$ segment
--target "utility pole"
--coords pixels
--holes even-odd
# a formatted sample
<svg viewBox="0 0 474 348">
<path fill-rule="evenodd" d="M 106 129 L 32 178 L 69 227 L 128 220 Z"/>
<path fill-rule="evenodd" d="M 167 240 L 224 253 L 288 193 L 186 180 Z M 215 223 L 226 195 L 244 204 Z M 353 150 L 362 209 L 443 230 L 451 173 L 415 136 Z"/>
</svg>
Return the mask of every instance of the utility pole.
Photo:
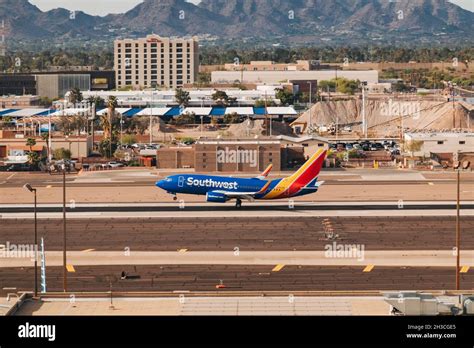
<svg viewBox="0 0 474 348">
<path fill-rule="evenodd" d="M 153 142 L 152 126 L 153 108 L 153 96 L 154 92 L 152 89 L 151 94 L 150 112 L 150 128 L 149 132 L 150 134 L 150 138 L 149 140 L 150 146 Z"/>
<path fill-rule="evenodd" d="M 92 151 L 94 151 L 94 137 L 95 135 L 94 126 L 96 115 L 96 106 L 95 101 L 92 107 L 92 115 L 91 126 L 92 144 Z"/>
<path fill-rule="evenodd" d="M 309 122 L 310 130 L 311 132 L 313 128 L 312 115 L 312 82 L 309 82 Z"/>
<path fill-rule="evenodd" d="M 367 139 L 367 122 L 366 118 L 365 101 L 365 90 L 366 82 L 362 82 L 362 115 L 363 129 L 364 139 Z"/>
<path fill-rule="evenodd" d="M 456 290 L 460 290 L 460 168 L 458 168 L 457 171 L 457 202 L 456 207 L 457 211 L 456 218 Z M 459 151 L 458 153 L 458 162 L 459 160 Z"/>
<path fill-rule="evenodd" d="M 265 118 L 267 125 L 266 129 L 267 137 L 269 134 L 269 127 L 270 129 L 270 138 L 271 136 L 271 121 L 270 119 L 270 124 L 268 119 L 267 104 L 267 93 L 265 90 Z"/>
<path fill-rule="evenodd" d="M 66 247 L 67 249 L 66 240 L 66 166 L 64 162 L 63 165 L 63 291 L 67 293 L 67 264 Z"/>
<path fill-rule="evenodd" d="M 49 109 L 48 112 L 49 125 L 48 144 L 48 165 L 52 160 L 52 126 L 51 113 L 51 109 Z"/>
</svg>

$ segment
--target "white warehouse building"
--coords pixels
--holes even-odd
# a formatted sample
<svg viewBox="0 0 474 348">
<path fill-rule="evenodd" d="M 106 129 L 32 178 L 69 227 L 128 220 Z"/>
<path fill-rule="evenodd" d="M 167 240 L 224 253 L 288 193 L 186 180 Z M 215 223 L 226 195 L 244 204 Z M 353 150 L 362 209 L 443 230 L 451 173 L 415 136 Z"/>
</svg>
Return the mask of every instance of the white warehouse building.
<svg viewBox="0 0 474 348">
<path fill-rule="evenodd" d="M 344 78 L 352 80 L 360 80 L 361 82 L 374 83 L 378 83 L 378 71 L 374 70 L 357 71 L 341 70 L 323 70 L 301 71 L 292 71 L 288 70 L 286 71 L 213 71 L 211 74 L 212 83 L 231 83 L 242 80 L 243 83 L 261 83 L 272 84 L 292 81 L 311 80 L 321 81 L 334 79 L 337 75 L 338 78 Z"/>
<path fill-rule="evenodd" d="M 453 154 L 458 152 L 463 153 L 469 153 L 474 151 L 474 133 L 472 132 L 461 133 L 451 132 L 416 132 L 414 133 L 405 133 L 404 137 L 406 142 L 415 141 L 420 141 L 422 142 L 420 150 L 414 153 L 415 156 L 421 156 L 430 157 L 431 153 L 438 154 L 443 153 L 448 154 Z"/>
</svg>

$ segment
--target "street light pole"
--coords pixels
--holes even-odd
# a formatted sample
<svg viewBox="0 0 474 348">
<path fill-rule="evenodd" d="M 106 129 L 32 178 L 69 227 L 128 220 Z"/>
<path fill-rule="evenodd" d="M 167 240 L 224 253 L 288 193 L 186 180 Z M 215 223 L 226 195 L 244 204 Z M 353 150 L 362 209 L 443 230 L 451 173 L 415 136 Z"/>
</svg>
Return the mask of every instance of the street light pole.
<svg viewBox="0 0 474 348">
<path fill-rule="evenodd" d="M 34 194 L 34 296 L 37 297 L 38 292 L 38 288 L 37 283 L 38 285 L 37 263 L 38 256 L 37 253 L 38 249 L 37 236 L 37 190 L 34 188 L 29 184 L 25 184 L 24 187 L 26 189 Z"/>
<path fill-rule="evenodd" d="M 66 167 L 64 163 L 63 166 L 63 291 L 67 293 L 67 268 L 66 249 L 67 245 L 66 244 Z"/>
<path fill-rule="evenodd" d="M 309 82 L 309 126 L 311 132 L 313 127 L 312 118 L 312 82 Z"/>
<path fill-rule="evenodd" d="M 460 290 L 460 169 L 458 166 L 457 173 L 457 203 L 456 207 L 457 211 L 456 218 L 456 290 Z M 458 154 L 458 162 L 459 160 L 459 152 Z"/>
</svg>

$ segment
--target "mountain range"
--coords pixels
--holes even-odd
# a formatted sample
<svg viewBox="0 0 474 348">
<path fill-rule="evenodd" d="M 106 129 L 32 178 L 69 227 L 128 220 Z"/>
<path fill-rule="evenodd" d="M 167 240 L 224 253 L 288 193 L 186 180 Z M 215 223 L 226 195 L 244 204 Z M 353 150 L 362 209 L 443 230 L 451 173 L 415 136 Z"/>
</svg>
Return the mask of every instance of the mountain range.
<svg viewBox="0 0 474 348">
<path fill-rule="evenodd" d="M 197 5 L 181 0 L 145 0 L 125 13 L 108 15 L 103 17 L 61 9 L 42 11 L 27 0 L 0 0 L 0 21 L 4 20 L 4 33 L 8 43 L 24 43 L 33 42 L 46 44 L 51 43 L 60 44 L 90 42 L 110 44 L 117 37 L 139 37 L 153 32 L 163 36 L 199 36 L 201 41 L 215 44 L 222 41 L 272 44 L 276 45 L 333 44 L 348 45 L 361 44 L 411 44 L 415 45 L 458 44 L 472 44 L 474 40 L 474 13 L 444 0 L 203 0 Z"/>
</svg>

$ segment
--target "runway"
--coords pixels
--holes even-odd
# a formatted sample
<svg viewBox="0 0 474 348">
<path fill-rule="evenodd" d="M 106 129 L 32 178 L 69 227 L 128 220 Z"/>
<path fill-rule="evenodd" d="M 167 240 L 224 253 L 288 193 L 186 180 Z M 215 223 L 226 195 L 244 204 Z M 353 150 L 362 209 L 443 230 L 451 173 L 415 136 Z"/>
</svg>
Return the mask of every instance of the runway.
<svg viewBox="0 0 474 348">
<path fill-rule="evenodd" d="M 93 249 L 97 251 L 122 251 L 128 248 L 132 251 L 175 251 L 179 250 L 196 251 L 232 251 L 237 247 L 242 251 L 250 250 L 299 251 L 324 250 L 324 246 L 332 242 L 364 245 L 366 250 L 451 250 L 455 244 L 455 217 L 437 216 L 425 217 L 416 216 L 392 217 L 383 216 L 331 217 L 301 217 L 290 219 L 281 216 L 269 217 L 207 217 L 117 218 L 85 218 L 81 219 L 67 218 L 67 248 L 72 251 L 80 251 Z M 6 241 L 18 244 L 32 244 L 34 225 L 33 219 L 14 218 L 0 220 L 0 244 Z M 56 219 L 43 219 L 38 222 L 38 237 L 44 237 L 46 251 L 62 251 L 63 230 L 62 223 Z M 461 242 L 464 250 L 474 250 L 474 234 L 468 231 L 474 231 L 474 216 L 463 216 L 461 221 L 462 235 Z"/>
<path fill-rule="evenodd" d="M 104 212 L 170 212 L 189 211 L 193 212 L 254 211 L 264 212 L 285 210 L 294 211 L 342 211 L 355 210 L 359 211 L 412 210 L 452 210 L 456 209 L 456 202 L 450 201 L 405 201 L 401 200 L 397 201 L 375 201 L 337 202 L 299 201 L 289 200 L 248 202 L 244 202 L 242 208 L 237 210 L 234 203 L 202 203 L 188 202 L 181 200 L 171 203 L 156 203 L 122 204 L 118 203 L 100 204 L 87 204 L 71 202 L 67 202 L 66 207 L 66 211 L 71 213 Z M 31 204 L 0 204 L 0 214 L 33 212 L 34 206 Z M 39 204 L 37 207 L 37 213 L 49 213 L 62 212 L 63 208 L 62 204 Z M 474 209 L 474 201 L 463 201 L 459 207 L 464 210 Z"/>
<path fill-rule="evenodd" d="M 187 204 L 182 209 L 178 203 L 106 204 L 78 204 L 67 212 L 67 236 L 69 292 L 108 291 L 111 286 L 117 291 L 273 291 L 362 290 L 441 290 L 454 288 L 455 209 L 452 201 L 425 202 L 421 201 L 402 202 L 403 208 L 396 202 L 330 202 L 306 203 L 307 209 L 300 209 L 298 203 L 292 208 L 281 202 L 272 202 L 267 206 L 251 202 L 247 207 L 238 211 L 230 205 Z M 46 270 L 48 291 L 62 291 L 62 264 L 63 234 L 61 204 L 41 204 L 38 223 L 38 237 L 43 237 L 47 255 Z M 1 205 L 0 244 L 32 245 L 34 224 L 31 205 L 9 205 Z M 463 201 L 461 225 L 462 266 L 467 267 L 461 275 L 463 289 L 472 289 L 474 285 L 474 233 L 474 216 L 471 201 Z M 9 291 L 3 289 L 32 290 L 32 261 L 8 257 L 0 268 L 0 291 L 4 294 Z M 322 254 L 326 246 L 334 243 L 365 248 L 364 260 L 328 258 Z M 121 272 L 127 272 L 131 277 L 121 280 Z M 129 211 L 130 207 L 140 211 Z"/>
<path fill-rule="evenodd" d="M 83 292 L 109 292 L 111 285 L 113 291 L 203 291 L 219 293 L 231 291 L 310 291 L 367 290 L 395 291 L 400 290 L 443 290 L 455 288 L 455 276 L 453 267 L 376 267 L 370 272 L 364 273 L 362 267 L 314 266 L 288 266 L 277 272 L 272 272 L 273 266 L 208 265 L 164 265 L 160 266 L 140 265 L 116 265 L 112 266 L 77 266 L 74 273 L 68 273 L 68 290 L 71 294 Z M 0 268 L 0 291 L 5 295 L 3 288 L 8 286 L 31 291 L 33 282 L 33 268 Z M 47 291 L 52 292 L 62 292 L 62 267 L 51 266 L 47 270 Z M 474 285 L 474 272 L 461 274 L 462 289 L 472 289 Z M 129 279 L 121 279 L 121 272 L 127 272 Z"/>
<path fill-rule="evenodd" d="M 455 253 L 451 250 L 440 250 L 386 251 L 358 249 L 356 244 L 338 253 L 335 249 L 330 252 L 324 251 L 201 251 L 152 252 L 148 251 L 99 251 L 89 250 L 84 252 L 72 251 L 67 252 L 67 264 L 73 267 L 82 266 L 106 266 L 127 264 L 131 266 L 146 265 L 155 265 L 159 266 L 170 265 L 243 265 L 258 266 L 262 265 L 273 266 L 273 271 L 277 272 L 288 266 L 340 266 L 361 267 L 371 271 L 376 267 L 453 267 L 456 263 Z M 0 268 L 32 267 L 34 257 L 11 257 L 6 259 L 0 264 Z M 45 256 L 45 263 L 50 266 L 63 266 L 63 253 L 59 251 L 46 251 Z M 460 263 L 467 270 L 474 266 L 474 250 L 464 250 L 461 254 Z M 329 247 L 334 246 L 330 242 Z"/>
</svg>

